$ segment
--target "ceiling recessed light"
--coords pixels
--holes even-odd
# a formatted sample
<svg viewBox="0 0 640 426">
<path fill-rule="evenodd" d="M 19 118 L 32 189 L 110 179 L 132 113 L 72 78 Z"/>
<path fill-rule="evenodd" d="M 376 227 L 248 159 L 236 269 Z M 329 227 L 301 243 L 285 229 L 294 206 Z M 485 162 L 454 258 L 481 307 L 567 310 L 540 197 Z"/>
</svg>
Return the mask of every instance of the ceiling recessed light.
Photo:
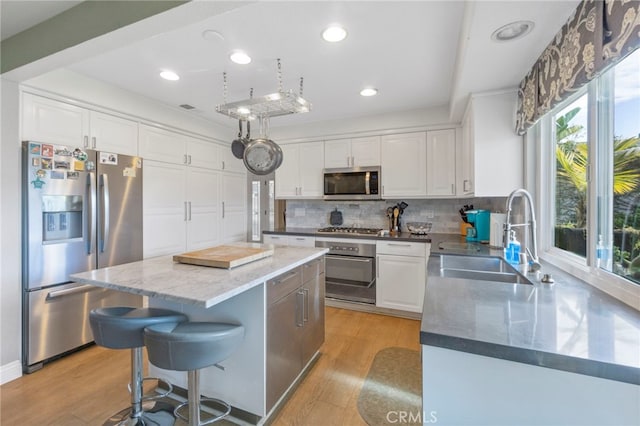
<svg viewBox="0 0 640 426">
<path fill-rule="evenodd" d="M 495 41 L 508 41 L 517 39 L 523 37 L 527 34 L 533 29 L 534 25 L 533 21 L 516 21 L 503 26 L 499 28 L 492 33 L 491 38 Z"/>
<path fill-rule="evenodd" d="M 365 88 L 360 91 L 360 95 L 366 97 L 375 96 L 378 92 L 379 91 L 375 88 Z"/>
<path fill-rule="evenodd" d="M 236 51 L 232 53 L 231 52 L 230 59 L 231 61 L 237 64 L 246 65 L 244 64 L 249 64 L 251 61 L 251 57 L 249 56 L 245 53 L 241 51 Z"/>
<path fill-rule="evenodd" d="M 167 70 L 165 70 L 160 73 L 160 77 L 166 80 L 172 81 L 176 81 L 180 79 L 179 74 L 178 76 L 175 72 Z"/>
<path fill-rule="evenodd" d="M 332 42 L 338 42 L 343 40 L 346 38 L 347 34 L 346 30 L 342 26 L 337 25 L 330 26 L 322 32 L 322 36 L 325 41 Z"/>
</svg>

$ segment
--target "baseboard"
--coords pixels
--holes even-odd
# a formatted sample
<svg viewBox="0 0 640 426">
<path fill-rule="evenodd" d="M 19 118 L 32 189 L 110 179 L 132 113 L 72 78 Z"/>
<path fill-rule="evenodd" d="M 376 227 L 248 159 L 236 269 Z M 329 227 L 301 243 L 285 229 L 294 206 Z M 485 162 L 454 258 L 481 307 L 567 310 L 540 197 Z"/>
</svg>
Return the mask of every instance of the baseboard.
<svg viewBox="0 0 640 426">
<path fill-rule="evenodd" d="M 0 366 L 0 385 L 7 383 L 16 379 L 22 376 L 22 365 L 20 361 L 14 361 L 7 364 Z"/>
</svg>

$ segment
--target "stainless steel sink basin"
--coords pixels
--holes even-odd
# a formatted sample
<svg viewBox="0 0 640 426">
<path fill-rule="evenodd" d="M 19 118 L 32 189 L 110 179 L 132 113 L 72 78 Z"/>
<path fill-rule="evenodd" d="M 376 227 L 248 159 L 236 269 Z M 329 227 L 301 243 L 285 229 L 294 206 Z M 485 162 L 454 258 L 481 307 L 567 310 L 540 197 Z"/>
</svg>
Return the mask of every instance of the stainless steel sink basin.
<svg viewBox="0 0 640 426">
<path fill-rule="evenodd" d="M 440 255 L 440 277 L 456 278 L 481 281 L 489 281 L 514 284 L 525 284 L 532 285 L 532 282 L 501 258 L 495 257 L 461 256 L 447 255 Z"/>
</svg>

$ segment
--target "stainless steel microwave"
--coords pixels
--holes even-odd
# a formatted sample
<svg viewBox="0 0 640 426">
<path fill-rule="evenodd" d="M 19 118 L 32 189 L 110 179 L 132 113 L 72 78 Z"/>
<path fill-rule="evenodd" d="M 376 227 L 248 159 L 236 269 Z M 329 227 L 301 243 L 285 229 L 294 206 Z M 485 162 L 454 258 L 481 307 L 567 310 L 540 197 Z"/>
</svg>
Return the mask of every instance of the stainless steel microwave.
<svg viewBox="0 0 640 426">
<path fill-rule="evenodd" d="M 373 167 L 332 168 L 324 169 L 324 200 L 377 200 L 381 199 L 381 166 Z"/>
</svg>

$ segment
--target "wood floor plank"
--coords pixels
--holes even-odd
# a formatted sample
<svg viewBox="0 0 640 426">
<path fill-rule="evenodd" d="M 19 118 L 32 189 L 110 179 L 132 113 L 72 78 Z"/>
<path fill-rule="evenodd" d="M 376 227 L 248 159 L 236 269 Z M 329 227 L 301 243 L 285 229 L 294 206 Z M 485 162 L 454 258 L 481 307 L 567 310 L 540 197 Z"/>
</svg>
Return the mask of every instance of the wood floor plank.
<svg viewBox="0 0 640 426">
<path fill-rule="evenodd" d="M 376 353 L 382 348 L 396 346 L 419 350 L 419 321 L 329 307 L 326 307 L 326 336 L 320 358 L 275 418 L 272 424 L 279 426 L 326 426 L 330 425 L 361 426 L 367 425 L 358 414 L 357 403 L 360 390 Z M 96 426 L 129 404 L 129 395 L 126 388 L 129 378 L 130 351 L 126 350 L 111 350 L 96 346 L 93 346 L 50 363 L 41 370 L 8 383 L 0 387 L 0 425 L 25 425 Z"/>
</svg>

